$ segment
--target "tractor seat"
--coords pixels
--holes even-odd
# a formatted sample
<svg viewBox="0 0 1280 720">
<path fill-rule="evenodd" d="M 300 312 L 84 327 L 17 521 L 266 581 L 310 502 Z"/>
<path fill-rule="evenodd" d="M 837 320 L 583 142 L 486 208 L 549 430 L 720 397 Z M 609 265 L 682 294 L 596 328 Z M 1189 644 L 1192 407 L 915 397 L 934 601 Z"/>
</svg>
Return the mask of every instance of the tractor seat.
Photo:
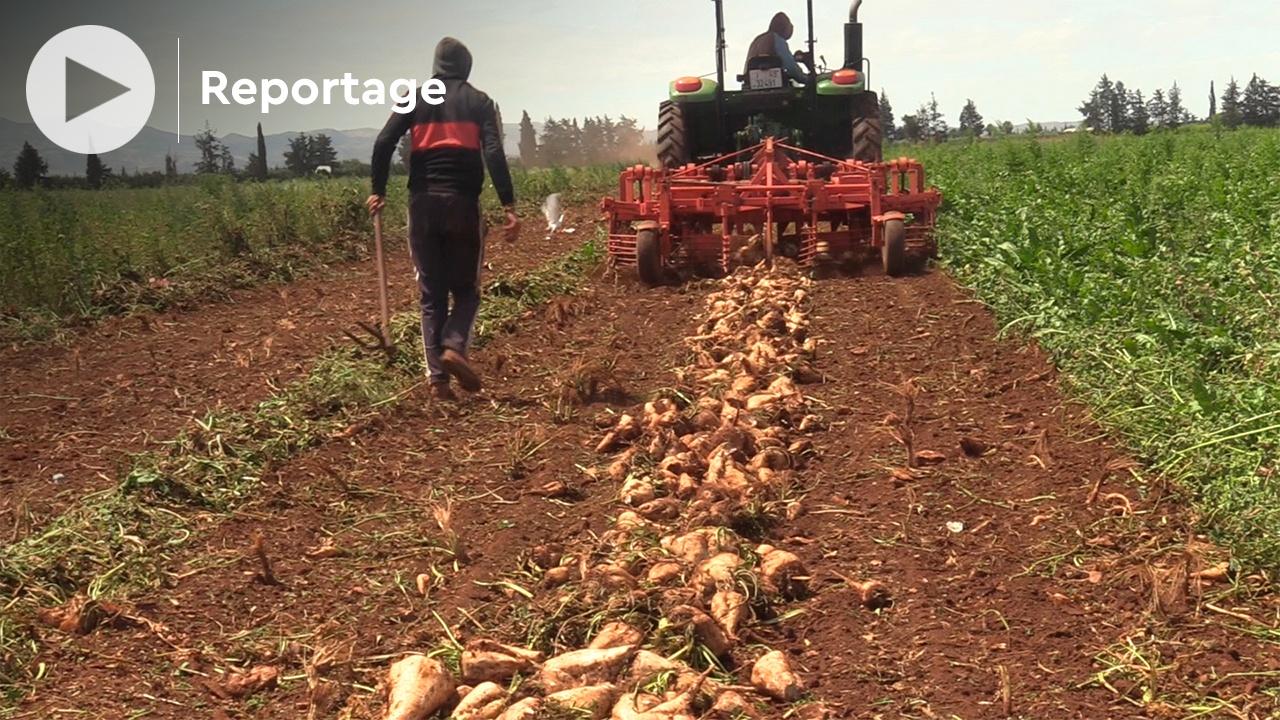
<svg viewBox="0 0 1280 720">
<path fill-rule="evenodd" d="M 748 59 L 745 73 L 737 76 L 738 81 L 742 83 L 745 90 L 753 90 L 776 89 L 786 87 L 786 78 L 781 58 L 773 54 L 755 55 Z"/>
</svg>

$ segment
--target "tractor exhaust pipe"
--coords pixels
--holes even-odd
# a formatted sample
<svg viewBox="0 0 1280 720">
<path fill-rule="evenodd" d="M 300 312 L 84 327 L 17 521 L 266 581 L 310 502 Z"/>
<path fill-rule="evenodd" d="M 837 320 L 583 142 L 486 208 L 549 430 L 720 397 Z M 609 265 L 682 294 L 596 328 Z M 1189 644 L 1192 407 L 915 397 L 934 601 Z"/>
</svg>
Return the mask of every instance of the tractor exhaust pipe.
<svg viewBox="0 0 1280 720">
<path fill-rule="evenodd" d="M 863 64 L 863 28 L 857 17 L 858 11 L 863 0 L 853 0 L 849 17 L 849 22 L 845 24 L 845 57 L 844 68 L 861 71 Z"/>
</svg>

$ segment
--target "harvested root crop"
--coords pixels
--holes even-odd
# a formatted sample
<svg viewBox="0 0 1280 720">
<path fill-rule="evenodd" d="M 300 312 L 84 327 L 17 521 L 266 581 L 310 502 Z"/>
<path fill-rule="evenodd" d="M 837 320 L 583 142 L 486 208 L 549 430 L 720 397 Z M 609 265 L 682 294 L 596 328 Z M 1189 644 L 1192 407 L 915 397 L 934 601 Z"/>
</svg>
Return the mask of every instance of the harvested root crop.
<svg viewBox="0 0 1280 720">
<path fill-rule="evenodd" d="M 537 717 L 543 706 L 543 699 L 536 697 L 529 697 L 523 699 L 507 708 L 496 720 L 533 720 Z"/>
<path fill-rule="evenodd" d="M 760 716 L 753 705 L 747 701 L 745 697 L 735 691 L 727 690 L 720 693 L 710 710 L 710 717 L 720 720 L 741 720 L 745 718 L 755 719 Z"/>
<path fill-rule="evenodd" d="M 618 517 L 615 522 L 616 528 L 621 531 L 625 531 L 638 528 L 644 528 L 648 524 L 643 517 L 633 511 L 623 511 Z"/>
<path fill-rule="evenodd" d="M 388 679 L 389 693 L 388 711 L 385 720 L 422 720 L 434 714 L 454 697 L 456 683 L 452 674 L 444 664 L 438 660 L 418 655 L 412 655 L 399 660 L 390 667 Z"/>
<path fill-rule="evenodd" d="M 780 651 L 775 650 L 764 655 L 753 665 L 751 676 L 751 684 L 768 696 L 786 702 L 793 702 L 799 699 L 803 691 L 802 681 L 791 669 L 786 656 Z"/>
<path fill-rule="evenodd" d="M 657 498 L 654 486 L 647 479 L 637 478 L 631 478 L 625 482 L 620 493 L 621 500 L 626 504 L 635 507 L 642 505 Z"/>
<path fill-rule="evenodd" d="M 681 510 L 681 504 L 678 499 L 669 497 L 652 500 L 638 507 L 636 512 L 645 519 L 656 522 L 672 521 L 679 517 Z"/>
<path fill-rule="evenodd" d="M 627 671 L 626 684 L 630 687 L 641 687 L 654 683 L 664 674 L 678 675 L 683 671 L 689 669 L 683 664 L 663 657 L 657 653 L 646 650 L 640 650 L 631 664 L 631 668 Z"/>
<path fill-rule="evenodd" d="M 654 564 L 649 570 L 647 576 L 647 581 L 652 584 L 662 586 L 678 584 L 682 581 L 683 571 L 682 567 L 678 562 L 670 561 L 665 561 Z"/>
<path fill-rule="evenodd" d="M 766 589 L 772 593 L 791 598 L 801 595 L 806 591 L 807 571 L 800 559 L 792 553 L 767 546 L 760 546 L 757 551 L 761 555 L 760 568 L 761 578 Z"/>
<path fill-rule="evenodd" d="M 721 419 L 717 411 L 712 411 L 708 409 L 701 409 L 694 417 L 693 424 L 696 429 L 703 432 L 710 432 L 716 430 L 721 425 Z"/>
<path fill-rule="evenodd" d="M 694 720 L 697 714 L 694 710 L 694 703 L 711 670 L 708 670 L 699 676 L 675 697 L 660 704 L 648 711 L 647 715 L 657 718 L 668 718 L 672 720 Z"/>
<path fill-rule="evenodd" d="M 748 470 L 757 471 L 764 469 L 779 471 L 790 469 L 793 465 L 792 457 L 788 451 L 776 446 L 772 446 L 764 448 L 754 456 L 748 466 Z"/>
<path fill-rule="evenodd" d="M 589 577 L 607 588 L 618 590 L 632 590 L 638 587 L 639 582 L 633 575 L 624 568 L 616 564 L 606 563 L 597 566 L 590 571 Z"/>
<path fill-rule="evenodd" d="M 658 716 L 649 714 L 650 710 L 661 703 L 662 699 L 648 693 L 626 693 L 620 697 L 612 709 L 611 720 L 670 720 L 665 716 Z"/>
<path fill-rule="evenodd" d="M 624 480 L 629 470 L 632 459 L 637 452 L 637 448 L 632 447 L 623 452 L 610 464 L 606 470 L 606 476 L 611 480 L 615 482 L 620 482 Z"/>
<path fill-rule="evenodd" d="M 758 567 L 749 567 L 738 549 L 748 547 L 728 527 L 759 508 L 785 507 L 788 520 L 797 519 L 806 508 L 787 494 L 815 454 L 814 441 L 800 436 L 827 427 L 797 384 L 826 380 L 814 366 L 818 341 L 809 333 L 809 279 L 785 277 L 757 268 L 727 278 L 707 301 L 707 312 L 695 337 L 687 338 L 691 361 L 679 374 L 682 383 L 694 385 L 687 396 L 681 387 L 679 401 L 655 400 L 609 427 L 599 448 L 603 453 L 627 448 L 609 466 L 607 476 L 618 484 L 623 507 L 614 528 L 604 535 L 615 551 L 636 559 L 624 569 L 644 583 L 620 583 L 632 599 L 661 605 L 674 630 L 690 633 L 708 652 L 727 659 L 752 615 L 751 597 L 757 587 L 775 597 L 798 598 L 807 592 L 808 573 L 798 555 L 769 546 L 757 547 Z M 637 648 L 643 639 L 628 634 L 594 643 L 589 650 L 630 652 L 632 656 L 588 660 L 576 650 L 543 666 L 543 684 L 551 695 L 575 688 L 584 690 L 617 684 L 621 693 L 612 707 L 613 720 L 693 720 L 709 708 L 710 702 L 694 704 L 701 692 L 720 700 L 710 717 L 752 718 L 756 713 L 745 697 L 707 682 L 688 667 Z M 752 682 L 770 697 L 794 703 L 804 686 L 780 653 L 770 653 L 752 668 Z M 642 547 L 648 533 L 677 522 L 690 531 L 663 537 L 660 544 L 668 557 L 656 558 Z M 602 670 L 571 670 L 559 665 L 568 661 Z M 620 659 L 631 668 L 620 681 Z M 660 680 L 666 697 L 652 694 Z M 641 452 L 646 462 L 631 466 Z"/>
<path fill-rule="evenodd" d="M 461 667 L 463 683 L 482 683 L 488 681 L 504 681 L 519 673 L 531 670 L 535 664 L 543 659 L 542 654 L 527 649 L 504 645 L 490 640 L 479 639 L 468 643 L 461 655 Z"/>
<path fill-rule="evenodd" d="M 732 590 L 719 590 L 713 597 L 710 604 L 711 615 L 725 632 L 726 636 L 730 639 L 737 639 L 737 631 L 749 614 L 748 598 L 744 595 Z"/>
<path fill-rule="evenodd" d="M 588 647 L 594 649 L 604 649 L 625 646 L 638 646 L 643 639 L 643 634 L 637 629 L 623 622 L 614 621 L 604 625 L 591 642 Z"/>
<path fill-rule="evenodd" d="M 722 552 L 700 563 L 695 570 L 691 584 L 694 589 L 708 597 L 715 593 L 717 589 L 724 585 L 732 585 L 735 574 L 742 565 L 742 560 L 737 554 L 729 552 Z"/>
<path fill-rule="evenodd" d="M 493 720 L 501 714 L 507 698 L 506 691 L 503 687 L 493 682 L 483 682 L 475 687 L 463 697 L 451 715 L 451 720 Z"/>
<path fill-rule="evenodd" d="M 119 629 L 124 629 L 135 626 L 136 622 L 126 614 L 123 608 L 113 603 L 89 599 L 79 594 L 72 598 L 60 608 L 39 610 L 37 616 L 40 621 L 65 633 L 90 634 L 100 626 L 108 626 Z"/>
<path fill-rule="evenodd" d="M 544 582 L 546 586 L 552 588 L 561 586 L 573 580 L 577 575 L 577 569 L 572 566 L 559 566 L 548 570 L 544 576 Z"/>
<path fill-rule="evenodd" d="M 667 537 L 661 540 L 661 546 L 679 560 L 690 565 L 695 565 L 714 554 L 725 552 L 733 552 L 737 546 L 736 537 L 730 533 L 712 528 L 699 528 L 683 535 Z"/>
<path fill-rule="evenodd" d="M 696 638 L 714 654 L 718 656 L 726 656 L 732 649 L 734 642 L 725 633 L 719 624 L 709 615 L 695 607 L 688 605 L 680 605 L 671 609 L 669 613 L 670 620 L 676 624 L 687 624 L 693 626 Z"/>
<path fill-rule="evenodd" d="M 242 698 L 250 696 L 265 689 L 275 687 L 279 677 L 279 670 L 271 666 L 257 666 L 245 673 L 239 673 L 231 675 L 226 682 L 224 688 L 228 696 L 235 698 Z"/>
<path fill-rule="evenodd" d="M 713 694 L 720 691 L 719 685 L 703 677 L 683 663 L 665 658 L 652 652 L 641 650 L 637 654 L 626 677 L 624 688 L 643 688 L 660 681 L 666 689 L 669 697 L 673 694 L 682 693 L 696 686 L 710 686 Z"/>
<path fill-rule="evenodd" d="M 574 710 L 586 711 L 593 720 L 602 720 L 610 715 L 612 706 L 620 693 L 620 689 L 612 684 L 600 684 L 559 691 L 546 696 L 546 704 Z"/>
<path fill-rule="evenodd" d="M 541 678 L 543 685 L 550 694 L 569 689 L 610 682 L 618 676 L 636 650 L 634 644 L 607 648 L 589 648 L 568 652 L 550 659 L 542 667 Z"/>
<path fill-rule="evenodd" d="M 893 604 L 892 594 L 884 584 L 875 580 L 870 580 L 852 584 L 859 594 L 859 599 L 863 606 L 870 610 L 879 610 L 889 607 Z"/>
</svg>

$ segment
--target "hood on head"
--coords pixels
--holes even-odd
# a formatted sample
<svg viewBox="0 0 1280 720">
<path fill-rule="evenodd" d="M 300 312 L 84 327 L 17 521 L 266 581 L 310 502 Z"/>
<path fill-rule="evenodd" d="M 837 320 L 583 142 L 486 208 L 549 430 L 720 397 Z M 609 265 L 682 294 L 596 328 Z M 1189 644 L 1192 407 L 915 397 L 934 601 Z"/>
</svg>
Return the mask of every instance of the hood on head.
<svg viewBox="0 0 1280 720">
<path fill-rule="evenodd" d="M 790 39 L 794 31 L 793 25 L 785 13 L 779 11 L 772 19 L 769 28 L 771 32 L 781 35 L 785 39 Z"/>
<path fill-rule="evenodd" d="M 455 79 L 468 80 L 472 65 L 472 57 L 470 52 L 462 42 L 452 37 L 445 37 L 437 44 L 434 60 L 433 77 L 441 79 Z"/>
</svg>

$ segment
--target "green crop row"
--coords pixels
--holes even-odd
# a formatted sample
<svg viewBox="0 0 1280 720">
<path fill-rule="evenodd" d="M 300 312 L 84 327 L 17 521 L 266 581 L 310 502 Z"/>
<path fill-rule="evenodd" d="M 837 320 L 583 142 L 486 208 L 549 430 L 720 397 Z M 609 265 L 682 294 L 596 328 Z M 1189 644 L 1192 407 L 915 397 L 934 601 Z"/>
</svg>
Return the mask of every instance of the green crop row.
<svg viewBox="0 0 1280 720">
<path fill-rule="evenodd" d="M 124 312 L 139 306 L 157 308 L 190 306 L 231 289 L 267 282 L 286 282 L 333 264 L 361 259 L 368 252 L 373 228 L 363 204 L 368 192 L 368 180 L 353 178 L 256 183 L 237 182 L 221 177 L 205 177 L 198 183 L 159 188 L 94 191 L 66 190 L 0 193 L 0 327 L 0 333 L 31 336 L 65 321 Z M 588 202 L 613 190 L 617 181 L 618 167 L 514 171 L 517 196 L 530 222 L 548 193 L 563 193 L 567 202 Z M 407 192 L 402 176 L 390 183 L 388 217 L 403 217 Z M 497 198 L 490 189 L 484 197 L 488 211 L 496 212 Z"/>
<path fill-rule="evenodd" d="M 1086 134 L 1056 142 L 1016 140 L 911 148 L 905 151 L 921 159 L 946 198 L 939 228 L 939 247 L 949 269 L 989 304 L 1007 329 L 1035 339 L 1055 356 L 1072 392 L 1092 405 L 1102 423 L 1122 435 L 1150 468 L 1190 493 L 1206 526 L 1244 561 L 1261 566 L 1280 566 L 1280 479 L 1270 475 L 1280 460 L 1280 169 L 1280 132 L 1263 130 L 1220 133 L 1207 130 L 1102 139 Z"/>
</svg>

